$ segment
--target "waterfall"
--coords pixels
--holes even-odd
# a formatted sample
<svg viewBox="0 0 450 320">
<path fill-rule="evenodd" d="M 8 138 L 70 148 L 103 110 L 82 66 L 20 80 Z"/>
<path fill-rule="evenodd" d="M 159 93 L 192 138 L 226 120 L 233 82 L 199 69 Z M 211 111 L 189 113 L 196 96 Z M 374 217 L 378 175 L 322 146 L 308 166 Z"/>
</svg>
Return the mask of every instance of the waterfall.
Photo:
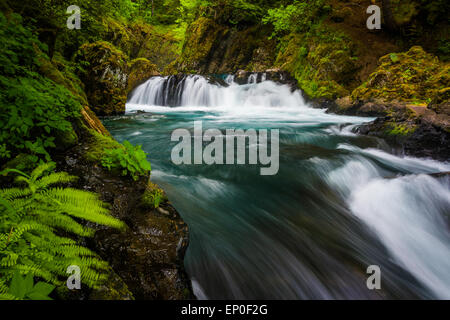
<svg viewBox="0 0 450 320">
<path fill-rule="evenodd" d="M 127 103 L 127 110 L 147 110 L 152 106 L 167 106 L 174 107 L 185 106 L 208 107 L 226 107 L 230 108 L 243 107 L 249 108 L 254 107 L 292 107 L 305 106 L 305 103 L 299 90 L 292 91 L 289 85 L 278 84 L 272 81 L 265 81 L 266 77 L 264 74 L 260 75 L 261 81 L 258 81 L 258 74 L 254 73 L 248 77 L 248 84 L 241 85 L 235 84 L 233 75 L 228 75 L 222 83 L 216 82 L 199 75 L 189 75 L 181 77 L 174 76 L 162 77 L 153 77 L 135 89 Z"/>
</svg>

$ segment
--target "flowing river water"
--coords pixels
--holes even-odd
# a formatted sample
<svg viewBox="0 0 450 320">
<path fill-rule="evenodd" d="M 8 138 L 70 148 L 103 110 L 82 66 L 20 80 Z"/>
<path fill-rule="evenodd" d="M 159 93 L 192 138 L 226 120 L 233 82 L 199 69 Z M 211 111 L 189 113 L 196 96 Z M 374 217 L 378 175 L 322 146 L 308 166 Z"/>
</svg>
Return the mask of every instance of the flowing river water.
<svg viewBox="0 0 450 320">
<path fill-rule="evenodd" d="M 250 77 L 247 85 L 237 85 L 231 76 L 225 79 L 229 86 L 215 84 L 200 76 L 189 76 L 179 81 L 172 77 L 153 77 L 137 88 L 127 102 L 127 115 L 104 120 L 105 124 L 116 139 L 142 145 L 152 164 L 152 180 L 161 186 L 190 228 L 190 243 L 185 260 L 186 269 L 192 280 L 195 294 L 200 299 L 335 299 L 450 298 L 450 180 L 447 176 L 435 178 L 427 174 L 450 171 L 450 163 L 395 155 L 381 139 L 353 134 L 351 128 L 374 119 L 328 114 L 323 110 L 308 107 L 299 91 L 292 91 L 289 86 Z M 193 133 L 194 121 L 203 121 L 203 129 L 279 129 L 279 172 L 274 176 L 261 176 L 259 165 L 175 165 L 171 160 L 171 150 L 178 142 L 171 142 L 171 133 L 178 128 L 185 128 Z M 365 282 L 369 276 L 366 272 L 369 265 L 379 265 L 381 273 L 381 290 L 369 290 Z"/>
</svg>

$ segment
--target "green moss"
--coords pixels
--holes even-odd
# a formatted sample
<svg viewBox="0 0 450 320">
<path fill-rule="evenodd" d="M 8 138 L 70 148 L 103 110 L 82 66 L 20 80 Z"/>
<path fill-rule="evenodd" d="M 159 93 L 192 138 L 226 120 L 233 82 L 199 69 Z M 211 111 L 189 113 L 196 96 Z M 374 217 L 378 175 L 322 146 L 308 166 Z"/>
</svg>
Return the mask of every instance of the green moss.
<svg viewBox="0 0 450 320">
<path fill-rule="evenodd" d="M 77 63 L 84 67 L 79 68 L 79 75 L 85 85 L 85 90 L 90 106 L 95 113 L 99 115 L 105 115 L 120 114 L 125 111 L 127 76 L 127 63 L 128 57 L 120 50 L 110 43 L 103 41 L 99 41 L 82 45 L 76 58 Z"/>
<path fill-rule="evenodd" d="M 219 34 L 226 32 L 226 28 L 217 24 L 211 19 L 203 17 L 202 16 L 190 25 L 186 32 L 186 36 L 185 45 L 183 46 L 182 55 L 179 61 L 183 70 L 186 71 L 197 68 L 199 64 L 205 61 L 213 46 L 217 38 L 219 38 Z"/>
<path fill-rule="evenodd" d="M 357 68 L 356 63 L 355 50 L 353 45 L 348 37 L 325 26 L 321 25 L 314 28 L 309 33 L 303 34 L 291 34 L 283 38 L 279 46 L 279 52 L 276 61 L 276 66 L 289 72 L 296 78 L 301 89 L 311 98 L 322 98 L 333 99 L 350 94 L 348 88 L 352 80 L 353 74 Z"/>
<path fill-rule="evenodd" d="M 71 147 L 77 144 L 78 142 L 78 137 L 72 127 L 72 130 L 60 131 L 55 135 L 55 140 L 56 148 L 59 150 L 66 150 Z"/>
<path fill-rule="evenodd" d="M 118 142 L 111 137 L 103 135 L 93 130 L 88 129 L 90 136 L 87 145 L 86 150 L 83 155 L 83 156 L 87 161 L 96 163 L 100 163 L 102 158 L 105 154 L 105 149 L 123 148 L 123 146 Z"/>
<path fill-rule="evenodd" d="M 36 166 L 36 164 L 39 160 L 37 156 L 28 154 L 20 153 L 22 154 L 19 154 L 13 159 L 7 162 L 4 166 L 4 168 L 10 168 L 19 170 L 25 172 L 31 172 Z"/>
<path fill-rule="evenodd" d="M 417 129 L 415 125 L 405 124 L 407 123 L 403 123 L 388 122 L 385 126 L 385 134 L 392 136 L 408 136 L 412 134 Z"/>
<path fill-rule="evenodd" d="M 430 102 L 438 92 L 450 84 L 450 64 L 440 62 L 437 57 L 425 52 L 420 46 L 414 46 L 409 51 L 401 53 L 389 54 L 380 58 L 378 68 L 371 74 L 366 82 L 352 92 L 352 98 L 355 100 L 370 100 L 376 98 L 388 101 L 397 100 L 412 103 L 421 104 Z"/>
<path fill-rule="evenodd" d="M 151 62 L 145 58 L 138 58 L 131 61 L 128 65 L 129 72 L 128 77 L 127 93 L 131 92 L 134 88 L 152 76 L 159 75 L 156 65 Z"/>
<path fill-rule="evenodd" d="M 163 190 L 159 188 L 155 183 L 149 182 L 141 200 L 141 204 L 144 208 L 153 209 L 158 208 L 161 203 L 167 201 L 167 198 Z"/>
</svg>

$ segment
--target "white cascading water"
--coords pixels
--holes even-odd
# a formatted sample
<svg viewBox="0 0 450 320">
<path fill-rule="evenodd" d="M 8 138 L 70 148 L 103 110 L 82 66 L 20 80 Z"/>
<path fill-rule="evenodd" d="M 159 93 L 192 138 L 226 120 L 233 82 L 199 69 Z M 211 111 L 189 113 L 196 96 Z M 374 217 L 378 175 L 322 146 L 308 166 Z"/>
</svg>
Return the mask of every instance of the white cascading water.
<svg viewBox="0 0 450 320">
<path fill-rule="evenodd" d="M 324 109 L 316 109 L 308 107 L 303 98 L 300 90 L 292 90 L 290 86 L 269 81 L 264 81 L 264 75 L 260 76 L 263 81 L 257 82 L 257 74 L 250 74 L 248 84 L 240 85 L 234 82 L 234 76 L 230 75 L 223 80 L 229 86 L 222 86 L 208 81 L 205 77 L 198 75 L 189 75 L 176 82 L 174 77 L 153 77 L 135 89 L 126 105 L 127 112 L 139 111 L 156 112 L 210 111 L 220 113 L 222 119 L 263 119 L 300 122 L 307 125 L 317 121 L 325 123 L 349 123 L 360 124 L 374 119 L 348 116 L 338 116 L 330 114 L 326 114 Z"/>
<path fill-rule="evenodd" d="M 286 85 L 281 85 L 271 81 L 267 81 L 256 83 L 257 79 L 257 74 L 253 74 L 249 76 L 248 85 L 238 85 L 234 83 L 234 76 L 227 76 L 224 81 L 230 86 L 226 87 L 211 83 L 204 77 L 197 75 L 190 75 L 177 83 L 171 83 L 172 77 L 153 77 L 137 88 L 136 88 L 127 104 L 127 110 L 131 111 L 136 108 L 148 106 L 183 106 L 224 107 L 232 108 L 237 107 L 274 107 L 278 106 L 291 107 L 305 106 L 305 103 L 299 91 L 293 91 Z M 170 93 L 174 94 L 173 105 L 171 105 L 168 95 Z"/>
<path fill-rule="evenodd" d="M 409 157 L 398 157 L 376 149 L 363 149 L 342 143 L 338 148 L 351 151 L 360 155 L 348 160 L 345 165 L 326 174 L 329 181 L 347 201 L 352 212 L 369 226 L 376 233 L 399 264 L 409 271 L 437 297 L 441 299 L 450 299 L 450 239 L 448 222 L 450 210 L 450 180 L 448 176 L 440 179 L 433 178 L 425 173 L 446 172 L 450 171 L 450 165 L 446 163 Z M 370 160 L 410 173 L 418 173 L 397 177 L 387 178 L 383 176 L 383 170 Z"/>
<path fill-rule="evenodd" d="M 450 300 L 450 240 L 449 229 L 450 197 L 450 178 L 434 178 L 425 174 L 450 171 L 450 164 L 431 160 L 396 156 L 380 150 L 371 148 L 364 149 L 345 143 L 337 146 L 338 155 L 330 159 L 315 157 L 309 159 L 314 165 L 316 171 L 336 193 L 342 197 L 353 214 L 370 228 L 384 245 L 395 262 L 410 273 L 436 297 Z M 304 127 L 322 125 L 313 132 L 307 131 L 291 135 L 290 139 L 303 143 L 308 143 L 308 139 L 335 136 L 344 136 L 350 138 L 357 136 L 349 130 L 354 126 L 374 119 L 326 114 L 324 110 L 308 107 L 298 90 L 292 91 L 290 87 L 266 80 L 263 75 L 258 83 L 257 74 L 252 74 L 245 85 L 239 85 L 234 82 L 234 76 L 228 76 L 223 80 L 228 86 L 212 83 L 202 76 L 192 75 L 176 82 L 173 77 L 153 77 L 136 89 L 127 104 L 127 111 L 143 110 L 158 113 L 193 111 L 205 111 L 209 112 L 205 119 L 217 118 L 223 120 L 241 122 L 257 119 L 265 124 L 272 123 L 278 127 Z M 391 172 L 400 172 L 401 176 L 393 176 Z M 352 124 L 343 128 L 336 124 Z M 336 168 L 336 159 L 343 164 Z"/>
</svg>

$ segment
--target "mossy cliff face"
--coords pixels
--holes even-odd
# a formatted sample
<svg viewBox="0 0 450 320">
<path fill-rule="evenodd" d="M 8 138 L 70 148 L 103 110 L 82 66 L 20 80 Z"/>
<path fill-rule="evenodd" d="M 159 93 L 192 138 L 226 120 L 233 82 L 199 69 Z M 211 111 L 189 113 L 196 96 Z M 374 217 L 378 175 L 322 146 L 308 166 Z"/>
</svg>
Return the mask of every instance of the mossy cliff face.
<svg viewBox="0 0 450 320">
<path fill-rule="evenodd" d="M 311 98 L 319 98 L 332 99 L 344 96 L 349 93 L 349 88 L 354 80 L 354 74 L 358 69 L 356 52 L 357 48 L 348 37 L 341 33 L 334 32 L 327 28 L 322 26 L 317 29 L 314 33 L 306 34 L 291 34 L 283 38 L 276 60 L 275 66 L 281 69 L 289 72 L 297 79 L 299 87 Z"/>
<path fill-rule="evenodd" d="M 267 39 L 270 34 L 267 29 L 257 25 L 241 30 L 227 26 L 217 24 L 213 19 L 201 17 L 190 25 L 186 33 L 186 38 L 181 57 L 177 60 L 175 70 L 186 73 L 218 74 L 225 73 L 233 73 L 239 70 L 256 71 L 264 71 L 272 66 L 276 42 Z"/>
</svg>

